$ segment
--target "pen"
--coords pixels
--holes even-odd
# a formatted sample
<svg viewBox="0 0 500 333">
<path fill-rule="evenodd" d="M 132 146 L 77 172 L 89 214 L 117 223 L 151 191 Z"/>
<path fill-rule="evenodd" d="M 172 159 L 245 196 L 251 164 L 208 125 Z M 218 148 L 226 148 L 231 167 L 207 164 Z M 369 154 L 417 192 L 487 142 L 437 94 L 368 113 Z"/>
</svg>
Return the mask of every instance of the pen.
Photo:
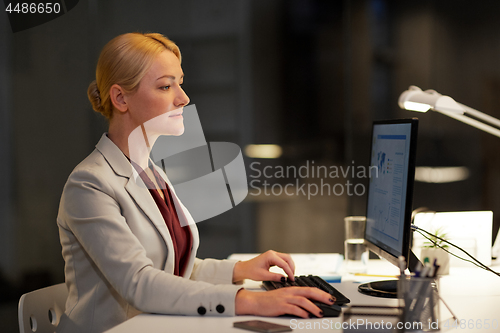
<svg viewBox="0 0 500 333">
<path fill-rule="evenodd" d="M 404 271 L 406 267 L 406 263 L 404 258 L 403 256 L 399 256 L 398 259 L 399 266 L 400 270 L 400 275 L 402 276 L 404 275 Z"/>
<path fill-rule="evenodd" d="M 436 266 L 431 266 L 428 273 L 427 277 L 431 277 L 431 278 L 435 276 L 435 272 Z"/>
<path fill-rule="evenodd" d="M 433 277 L 437 277 L 439 268 L 440 268 L 440 265 L 436 265 L 435 268 Z"/>
<path fill-rule="evenodd" d="M 433 274 L 432 273 L 431 277 L 435 277 L 437 276 L 437 272 L 440 266 L 438 265 L 437 264 L 437 258 L 435 258 L 433 264 L 433 269 L 434 267 Z"/>
<path fill-rule="evenodd" d="M 422 265 L 420 261 L 419 261 L 416 267 L 415 268 L 415 277 L 420 277 L 420 273 L 422 269 Z"/>
<path fill-rule="evenodd" d="M 420 273 L 420 277 L 425 278 L 429 276 L 427 276 L 428 274 L 430 269 L 430 265 L 428 264 L 426 264 Z"/>
</svg>

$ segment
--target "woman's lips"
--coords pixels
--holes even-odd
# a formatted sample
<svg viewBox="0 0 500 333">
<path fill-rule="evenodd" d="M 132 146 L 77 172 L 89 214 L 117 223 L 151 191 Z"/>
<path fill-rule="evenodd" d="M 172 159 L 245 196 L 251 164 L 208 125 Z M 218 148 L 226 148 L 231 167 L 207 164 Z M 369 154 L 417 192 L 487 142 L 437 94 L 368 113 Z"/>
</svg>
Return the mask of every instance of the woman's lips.
<svg viewBox="0 0 500 333">
<path fill-rule="evenodd" d="M 184 112 L 180 111 L 182 112 L 178 112 L 169 116 L 170 117 L 182 117 L 182 113 Z"/>
</svg>

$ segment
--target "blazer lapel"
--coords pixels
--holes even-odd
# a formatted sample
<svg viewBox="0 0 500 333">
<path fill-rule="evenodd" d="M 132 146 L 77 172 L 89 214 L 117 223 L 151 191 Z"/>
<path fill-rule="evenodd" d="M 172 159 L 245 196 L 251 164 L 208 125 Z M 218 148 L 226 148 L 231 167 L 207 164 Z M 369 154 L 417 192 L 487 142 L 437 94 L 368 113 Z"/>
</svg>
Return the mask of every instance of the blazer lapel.
<svg viewBox="0 0 500 333">
<path fill-rule="evenodd" d="M 148 190 L 140 177 L 136 179 L 132 176 L 128 181 L 125 188 L 143 212 L 148 216 L 149 220 L 156 228 L 163 238 L 167 246 L 168 251 L 167 258 L 165 265 L 165 270 L 171 273 L 175 272 L 174 271 L 175 260 L 174 255 L 174 248 L 172 240 L 167 228 L 164 220 L 157 206 Z"/>
<path fill-rule="evenodd" d="M 174 272 L 174 262 L 175 260 L 173 243 L 163 218 L 154 200 L 140 177 L 135 177 L 130 163 L 120 149 L 108 138 L 104 133 L 96 147 L 105 158 L 117 175 L 124 177 L 128 179 L 125 189 L 134 200 L 138 206 L 145 214 L 161 235 L 167 247 L 168 252 L 165 267 L 165 271 L 172 273 Z"/>
</svg>

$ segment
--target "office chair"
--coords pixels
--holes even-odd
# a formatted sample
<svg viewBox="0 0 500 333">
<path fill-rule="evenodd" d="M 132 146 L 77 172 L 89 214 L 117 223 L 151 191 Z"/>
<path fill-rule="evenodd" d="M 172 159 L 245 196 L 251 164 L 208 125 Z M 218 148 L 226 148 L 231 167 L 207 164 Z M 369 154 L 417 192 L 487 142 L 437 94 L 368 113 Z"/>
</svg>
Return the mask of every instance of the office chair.
<svg viewBox="0 0 500 333">
<path fill-rule="evenodd" d="M 20 333 L 29 333 L 33 332 L 42 333 L 53 333 L 59 322 L 61 316 L 64 312 L 65 308 L 65 304 L 68 294 L 67 288 L 65 283 L 55 285 L 37 290 L 25 294 L 21 296 L 18 308 L 18 316 Z"/>
</svg>

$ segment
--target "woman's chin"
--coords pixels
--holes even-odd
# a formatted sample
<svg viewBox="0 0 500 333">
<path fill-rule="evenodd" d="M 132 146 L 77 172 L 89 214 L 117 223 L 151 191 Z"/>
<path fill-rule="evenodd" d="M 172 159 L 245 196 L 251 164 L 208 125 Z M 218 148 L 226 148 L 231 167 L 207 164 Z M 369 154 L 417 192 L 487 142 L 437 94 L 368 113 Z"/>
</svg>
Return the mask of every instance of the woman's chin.
<svg viewBox="0 0 500 333">
<path fill-rule="evenodd" d="M 177 136 L 179 136 L 183 134 L 185 130 L 184 126 L 178 128 L 177 129 L 173 129 L 170 135 Z"/>
</svg>

